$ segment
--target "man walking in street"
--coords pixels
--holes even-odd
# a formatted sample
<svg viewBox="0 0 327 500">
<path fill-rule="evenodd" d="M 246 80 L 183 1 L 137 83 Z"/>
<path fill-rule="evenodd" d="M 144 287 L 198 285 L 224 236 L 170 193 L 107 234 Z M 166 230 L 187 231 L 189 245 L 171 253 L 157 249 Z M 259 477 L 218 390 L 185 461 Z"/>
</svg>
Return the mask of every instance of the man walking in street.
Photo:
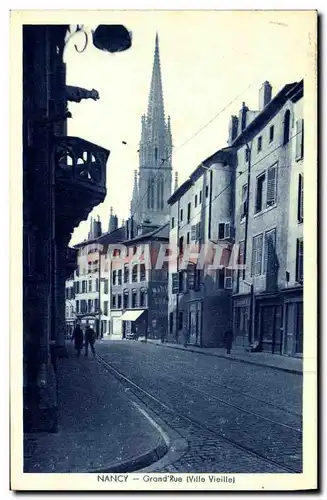
<svg viewBox="0 0 327 500">
<path fill-rule="evenodd" d="M 85 334 L 85 356 L 88 356 L 88 350 L 89 344 L 94 358 L 95 356 L 95 346 L 96 334 L 94 330 L 89 324 L 87 321 L 86 325 Z"/>
<path fill-rule="evenodd" d="M 74 339 L 74 346 L 76 350 L 77 354 L 77 357 L 79 357 L 83 346 L 83 332 L 80 326 L 80 324 L 78 321 L 71 337 L 72 342 Z"/>
<path fill-rule="evenodd" d="M 225 342 L 226 350 L 227 354 L 231 354 L 231 350 L 233 341 L 234 340 L 233 336 L 233 332 L 230 330 L 229 330 L 225 332 L 224 337 L 224 344 Z"/>
</svg>

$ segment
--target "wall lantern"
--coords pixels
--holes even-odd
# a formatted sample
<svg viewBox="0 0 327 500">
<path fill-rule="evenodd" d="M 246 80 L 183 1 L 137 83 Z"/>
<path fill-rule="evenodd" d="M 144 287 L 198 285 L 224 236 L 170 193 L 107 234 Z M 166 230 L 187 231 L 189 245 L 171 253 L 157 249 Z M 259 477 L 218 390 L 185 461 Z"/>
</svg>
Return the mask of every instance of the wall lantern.
<svg viewBox="0 0 327 500">
<path fill-rule="evenodd" d="M 122 25 L 99 25 L 95 30 L 89 31 L 85 30 L 84 25 L 78 25 L 72 33 L 70 29 L 69 30 L 66 37 L 65 45 L 65 49 L 68 43 L 76 34 L 83 33 L 85 37 L 84 47 L 80 48 L 75 44 L 74 46 L 76 51 L 80 53 L 84 52 L 89 42 L 89 38 L 92 37 L 93 45 L 100 50 L 112 53 L 121 52 L 130 48 L 132 44 L 132 33 L 128 31 L 126 27 Z"/>
</svg>

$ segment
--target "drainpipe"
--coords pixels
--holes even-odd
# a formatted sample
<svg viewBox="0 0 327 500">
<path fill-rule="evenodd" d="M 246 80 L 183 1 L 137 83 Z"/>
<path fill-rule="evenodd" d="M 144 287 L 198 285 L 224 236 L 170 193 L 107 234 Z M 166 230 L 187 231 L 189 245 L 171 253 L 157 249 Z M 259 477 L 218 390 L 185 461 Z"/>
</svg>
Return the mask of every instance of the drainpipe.
<svg viewBox="0 0 327 500">
<path fill-rule="evenodd" d="M 245 280 L 245 276 L 247 260 L 248 236 L 249 212 L 250 191 L 251 169 L 251 148 L 245 138 L 245 144 L 248 155 L 247 190 L 247 195 L 246 204 L 247 202 L 246 211 L 245 229 L 244 246 L 243 277 L 243 281 Z M 250 287 L 250 301 L 249 320 L 248 339 L 250 345 L 253 338 L 253 320 L 254 316 L 253 312 L 254 300 L 254 289 L 253 284 L 248 284 Z"/>
</svg>

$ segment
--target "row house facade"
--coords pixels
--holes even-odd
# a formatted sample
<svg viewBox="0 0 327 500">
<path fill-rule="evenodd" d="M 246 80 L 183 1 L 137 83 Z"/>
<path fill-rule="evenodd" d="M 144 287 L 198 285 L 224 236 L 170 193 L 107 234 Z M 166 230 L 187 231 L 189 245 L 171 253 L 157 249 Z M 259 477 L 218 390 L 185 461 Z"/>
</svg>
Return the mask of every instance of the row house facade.
<svg viewBox="0 0 327 500">
<path fill-rule="evenodd" d="M 147 331 L 153 338 L 159 338 L 167 328 L 168 289 L 167 291 L 168 271 L 164 268 L 156 269 L 157 260 L 160 255 L 162 245 L 168 245 L 168 226 L 159 227 L 143 226 L 143 234 L 130 238 L 133 234 L 131 220 L 127 220 L 126 226 L 118 228 L 111 232 L 76 245 L 79 251 L 78 260 L 78 266 L 73 275 L 66 283 L 66 325 L 67 335 L 71 334 L 78 319 L 83 328 L 87 322 L 94 327 L 98 338 L 106 336 L 112 339 L 132 338 L 136 335 L 145 335 Z"/>
<path fill-rule="evenodd" d="M 169 262 L 169 324 L 168 339 L 204 346 L 222 346 L 223 333 L 233 329 L 235 344 L 249 349 L 296 356 L 301 356 L 303 348 L 303 168 L 304 156 L 303 81 L 286 85 L 272 99 L 272 88 L 266 81 L 259 92 L 259 109 L 253 112 L 243 103 L 238 117 L 232 115 L 229 130 L 228 147 L 219 151 L 203 162 L 170 198 L 170 246 L 177 249 L 175 258 Z M 188 248 L 186 257 L 184 247 Z"/>
<path fill-rule="evenodd" d="M 170 247 L 172 255 L 169 261 L 169 326 L 168 339 L 204 347 L 222 346 L 224 331 L 232 328 L 232 276 L 228 268 L 231 252 L 231 244 L 233 236 L 233 197 L 234 170 L 233 149 L 224 148 L 205 160 L 175 192 L 168 201 L 170 208 Z"/>
</svg>

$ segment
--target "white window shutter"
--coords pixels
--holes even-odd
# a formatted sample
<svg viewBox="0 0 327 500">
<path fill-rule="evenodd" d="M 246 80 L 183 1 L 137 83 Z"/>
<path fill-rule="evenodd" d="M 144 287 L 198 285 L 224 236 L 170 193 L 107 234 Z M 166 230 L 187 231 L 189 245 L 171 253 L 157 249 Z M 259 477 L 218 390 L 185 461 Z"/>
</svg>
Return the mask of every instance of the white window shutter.
<svg viewBox="0 0 327 500">
<path fill-rule="evenodd" d="M 224 238 L 226 239 L 230 238 L 231 234 L 230 227 L 230 223 L 228 222 L 229 223 L 225 223 L 225 229 Z"/>
<path fill-rule="evenodd" d="M 267 190 L 267 201 L 266 203 L 267 207 L 268 207 L 275 204 L 276 200 L 276 175 L 277 171 L 276 166 L 273 166 L 268 169 Z"/>
<path fill-rule="evenodd" d="M 192 225 L 191 228 L 191 240 L 196 240 L 197 234 L 197 225 Z"/>
<path fill-rule="evenodd" d="M 301 119 L 296 121 L 296 149 L 295 160 L 299 160 L 303 158 L 303 141 L 304 121 L 305 120 Z"/>
</svg>

